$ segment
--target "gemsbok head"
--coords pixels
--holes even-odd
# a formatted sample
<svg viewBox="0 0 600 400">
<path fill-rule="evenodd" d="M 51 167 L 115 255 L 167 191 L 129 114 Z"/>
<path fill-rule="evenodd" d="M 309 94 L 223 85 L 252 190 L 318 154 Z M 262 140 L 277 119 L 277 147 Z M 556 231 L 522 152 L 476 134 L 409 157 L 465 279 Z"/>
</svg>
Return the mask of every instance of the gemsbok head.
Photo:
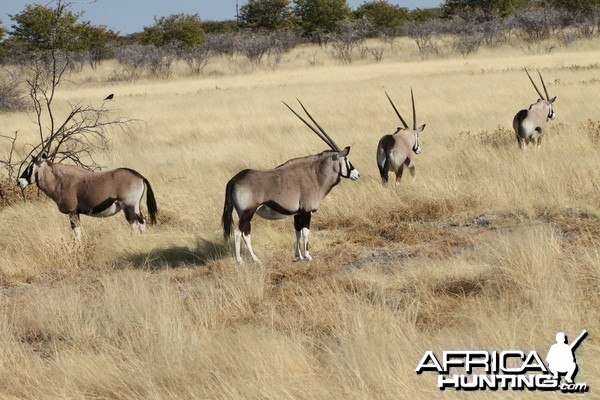
<svg viewBox="0 0 600 400">
<path fill-rule="evenodd" d="M 396 184 L 399 184 L 403 173 L 404 167 L 408 167 L 414 181 L 416 172 L 413 160 L 413 154 L 420 154 L 421 150 L 419 143 L 419 135 L 425 128 L 425 124 L 417 127 L 414 97 L 413 91 L 411 87 L 411 94 L 413 117 L 413 126 L 411 130 L 403 118 L 386 91 L 386 95 L 389 101 L 404 127 L 405 128 L 398 127 L 395 133 L 384 135 L 380 140 L 377 147 L 377 163 L 381 178 L 384 184 L 388 181 L 389 170 L 394 171 L 396 178 Z"/>
<path fill-rule="evenodd" d="M 140 204 L 145 190 L 147 190 L 147 205 L 151 225 L 156 222 L 157 207 L 153 191 L 147 179 L 133 169 L 123 168 L 98 172 L 92 172 L 77 166 L 60 164 L 50 161 L 45 152 L 33 158 L 17 181 L 22 190 L 34 183 L 57 204 L 59 211 L 69 216 L 72 231 L 77 241 L 81 241 L 80 214 L 96 217 L 109 217 L 123 210 L 126 218 L 134 232 L 138 230 L 144 233 L 146 226 L 146 221 L 140 212 Z"/>
<path fill-rule="evenodd" d="M 554 120 L 556 117 L 553 106 L 556 97 L 550 98 L 545 84 L 541 74 L 538 69 L 538 73 L 545 93 L 545 97 L 537 87 L 527 70 L 525 70 L 529 78 L 540 98 L 527 109 L 523 109 L 516 114 L 513 120 L 513 127 L 515 131 L 517 140 L 520 148 L 524 150 L 527 144 L 534 142 L 536 146 L 536 151 L 539 151 L 541 145 L 542 135 L 548 119 Z"/>
<path fill-rule="evenodd" d="M 315 126 L 310 124 L 288 105 L 284 102 L 287 107 L 331 148 L 318 154 L 292 159 L 273 169 L 265 170 L 246 169 L 239 172 L 227 183 L 222 220 L 225 240 L 231 236 L 233 222 L 232 213 L 234 208 L 240 220 L 234 228 L 235 250 L 236 261 L 243 263 L 240 253 L 242 237 L 252 258 L 256 262 L 260 262 L 252 248 L 251 241 L 251 221 L 255 213 L 266 219 L 274 220 L 294 216 L 294 224 L 296 235 L 295 255 L 300 259 L 313 260 L 308 250 L 308 243 L 310 224 L 312 213 L 318 209 L 320 203 L 330 190 L 340 182 L 341 178 L 358 179 L 360 175 L 348 159 L 350 147 L 341 149 L 313 118 L 299 100 L 297 101 Z"/>
</svg>

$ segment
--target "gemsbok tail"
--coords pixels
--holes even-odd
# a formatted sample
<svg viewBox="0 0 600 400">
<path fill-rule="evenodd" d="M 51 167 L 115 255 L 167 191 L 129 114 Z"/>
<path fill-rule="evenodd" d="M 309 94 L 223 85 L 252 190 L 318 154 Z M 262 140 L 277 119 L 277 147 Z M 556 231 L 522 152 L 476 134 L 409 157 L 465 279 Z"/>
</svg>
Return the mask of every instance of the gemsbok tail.
<svg viewBox="0 0 600 400">
<path fill-rule="evenodd" d="M 388 157 L 386 157 L 383 162 L 383 166 L 378 160 L 378 167 L 382 181 L 385 183 L 388 182 L 389 170 L 389 161 Z"/>
<path fill-rule="evenodd" d="M 158 211 L 156 202 L 152 188 L 149 182 L 146 178 L 142 178 L 147 188 L 147 195 L 146 193 L 147 201 L 147 205 L 149 216 L 149 222 L 152 226 L 156 224 L 156 216 Z"/>
<path fill-rule="evenodd" d="M 224 239 L 227 240 L 231 235 L 232 228 L 233 222 L 232 214 L 233 210 L 233 205 L 232 194 L 234 185 L 232 181 L 229 181 L 226 187 L 226 189 L 222 219 L 222 224 L 224 232 Z"/>
</svg>

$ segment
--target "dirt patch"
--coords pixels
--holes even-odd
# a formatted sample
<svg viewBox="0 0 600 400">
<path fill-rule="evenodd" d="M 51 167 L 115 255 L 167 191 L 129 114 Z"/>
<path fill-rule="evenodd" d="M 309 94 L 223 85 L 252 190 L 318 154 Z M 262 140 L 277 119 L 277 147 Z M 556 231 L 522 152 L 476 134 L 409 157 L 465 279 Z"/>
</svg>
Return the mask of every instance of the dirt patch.
<svg viewBox="0 0 600 400">
<path fill-rule="evenodd" d="M 385 265 L 397 263 L 409 257 L 408 253 L 402 250 L 376 249 L 369 254 L 361 257 L 349 263 L 345 264 L 341 267 L 341 271 L 347 271 L 353 269 L 359 269 L 369 265 Z"/>
</svg>

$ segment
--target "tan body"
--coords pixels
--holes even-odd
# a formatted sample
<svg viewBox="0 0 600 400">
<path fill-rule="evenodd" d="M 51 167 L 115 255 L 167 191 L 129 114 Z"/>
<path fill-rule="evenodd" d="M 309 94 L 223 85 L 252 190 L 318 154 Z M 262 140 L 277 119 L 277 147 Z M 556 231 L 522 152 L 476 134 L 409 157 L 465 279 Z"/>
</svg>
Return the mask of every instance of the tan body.
<svg viewBox="0 0 600 400">
<path fill-rule="evenodd" d="M 157 210 L 153 193 L 149 182 L 139 173 L 131 169 L 123 168 L 99 172 L 92 172 L 79 167 L 50 162 L 45 159 L 34 159 L 17 182 L 23 188 L 35 182 L 39 188 L 55 202 L 60 212 L 69 215 L 74 235 L 79 241 L 81 237 L 79 219 L 79 215 L 83 214 L 95 217 L 110 217 L 123 209 L 127 220 L 131 225 L 133 229 L 145 230 L 146 222 L 141 213 L 140 206 L 144 191 L 147 187 L 147 204 L 152 224 L 154 222 Z"/>
<path fill-rule="evenodd" d="M 396 183 L 399 183 L 403 174 L 404 166 L 408 167 L 412 177 L 414 179 L 416 172 L 415 167 L 412 160 L 413 154 L 420 154 L 420 148 L 416 151 L 413 150 L 417 144 L 417 134 L 412 129 L 406 128 L 404 129 L 398 128 L 394 134 L 383 136 L 380 140 L 377 147 L 377 163 L 383 182 L 387 182 L 389 171 L 394 172 L 396 177 Z"/>
<path fill-rule="evenodd" d="M 235 208 L 239 220 L 234 230 L 236 260 L 241 264 L 241 239 L 243 238 L 253 260 L 258 263 L 259 261 L 251 246 L 251 221 L 255 213 L 264 218 L 273 220 L 294 216 L 294 225 L 296 233 L 295 255 L 300 259 L 313 260 L 308 250 L 308 241 L 312 212 L 317 210 L 322 200 L 334 186 L 338 184 L 341 178 L 358 179 L 359 174 L 347 158 L 351 147 L 341 150 L 298 100 L 303 109 L 314 125 L 309 123 L 288 105 L 284 104 L 332 149 L 315 155 L 292 159 L 274 169 L 266 170 L 247 169 L 239 172 L 227 183 L 222 218 L 225 240 L 232 234 L 233 221 L 232 214 Z"/>
<path fill-rule="evenodd" d="M 540 97 L 535 104 L 533 104 L 527 109 L 520 110 L 513 119 L 513 126 L 520 149 L 524 150 L 529 143 L 535 143 L 536 147 L 536 151 L 539 151 L 544 131 L 546 124 L 549 119 L 553 120 L 557 117 L 552 106 L 557 97 L 550 98 L 541 73 L 538 71 L 539 76 L 544 90 L 544 94 L 540 91 L 526 69 L 526 74 Z"/>
<path fill-rule="evenodd" d="M 388 180 L 389 171 L 394 172 L 396 177 L 396 184 L 400 183 L 403 174 L 404 166 L 408 167 L 414 181 L 416 171 L 413 162 L 413 156 L 419 154 L 421 150 L 419 143 L 419 135 L 424 129 L 426 125 L 417 126 L 415 105 L 413 92 L 411 87 L 411 95 L 413 118 L 413 128 L 411 129 L 402 117 L 390 97 L 386 94 L 389 101 L 404 127 L 405 128 L 398 127 L 394 134 L 384 135 L 378 143 L 376 156 L 378 168 L 384 185 Z"/>
<path fill-rule="evenodd" d="M 341 159 L 333 161 L 333 157 L 338 153 L 327 151 L 316 155 L 293 159 L 271 170 L 244 170 L 234 177 L 235 182 L 232 194 L 236 200 L 235 205 L 238 212 L 259 203 L 258 214 L 268 219 L 278 219 L 299 213 L 316 211 L 325 195 L 340 181 Z M 273 210 L 275 218 L 269 218 L 269 209 Z"/>
<path fill-rule="evenodd" d="M 331 189 L 340 182 L 341 177 L 357 179 L 359 175 L 346 158 L 350 148 L 346 148 L 341 154 L 336 151 L 326 151 L 319 154 L 293 159 L 273 169 L 267 170 L 259 170 L 247 169 L 239 172 L 227 183 L 223 217 L 224 237 L 230 237 L 232 222 L 231 212 L 235 209 L 239 219 L 234 231 L 236 260 L 241 263 L 241 238 L 243 238 L 254 261 L 259 261 L 253 251 L 250 238 L 251 228 L 251 221 L 255 213 L 266 219 L 273 220 L 294 216 L 294 222 L 296 233 L 296 256 L 301 259 L 313 259 L 308 251 L 308 238 L 312 213 L 317 210 L 321 202 Z M 300 238 L 304 239 L 303 249 L 300 248 Z"/>
<path fill-rule="evenodd" d="M 513 120 L 513 125 L 519 146 L 521 149 L 525 149 L 527 144 L 531 143 L 535 143 L 537 150 L 541 145 L 542 138 L 548 119 L 555 119 L 555 115 L 552 109 L 552 105 L 548 100 L 539 99 L 536 103 L 531 105 L 527 110 L 522 110 L 517 113 Z"/>
</svg>

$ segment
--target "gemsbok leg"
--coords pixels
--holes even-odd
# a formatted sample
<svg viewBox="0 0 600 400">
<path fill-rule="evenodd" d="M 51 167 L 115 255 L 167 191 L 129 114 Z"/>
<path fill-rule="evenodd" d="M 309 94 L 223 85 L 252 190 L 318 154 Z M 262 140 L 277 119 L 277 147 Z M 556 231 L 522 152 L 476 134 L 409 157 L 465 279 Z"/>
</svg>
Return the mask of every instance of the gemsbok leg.
<svg viewBox="0 0 600 400">
<path fill-rule="evenodd" d="M 304 212 L 294 216 L 294 222 L 296 237 L 296 255 L 301 261 L 305 258 L 310 261 L 312 261 L 312 257 L 308 251 L 308 242 L 310 230 L 310 222 L 312 214 L 309 212 Z M 299 246 L 302 238 L 302 248 Z"/>
<path fill-rule="evenodd" d="M 254 262 L 260 263 L 260 261 L 254 252 L 252 247 L 251 240 L 251 220 L 256 210 L 251 210 L 243 213 L 240 216 L 239 222 L 234 231 L 235 245 L 236 259 L 238 263 L 243 263 L 241 256 L 241 239 L 243 238 L 245 243 L 252 258 Z"/>
<path fill-rule="evenodd" d="M 81 242 L 81 237 L 80 218 L 79 213 L 74 212 L 69 214 L 70 225 L 72 230 L 72 232 L 77 242 Z"/>
</svg>

